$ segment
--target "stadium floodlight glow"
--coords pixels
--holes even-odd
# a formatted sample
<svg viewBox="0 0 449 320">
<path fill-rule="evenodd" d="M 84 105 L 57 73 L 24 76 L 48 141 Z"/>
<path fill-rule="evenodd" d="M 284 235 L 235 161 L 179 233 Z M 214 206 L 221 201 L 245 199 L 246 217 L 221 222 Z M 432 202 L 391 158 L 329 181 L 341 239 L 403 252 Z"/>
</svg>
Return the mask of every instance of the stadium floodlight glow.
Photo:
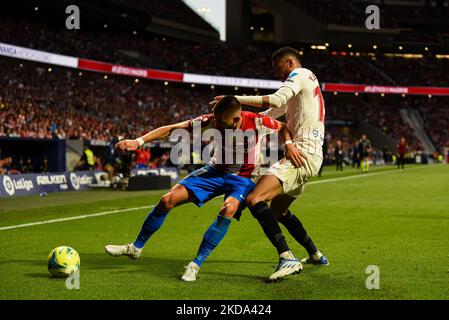
<svg viewBox="0 0 449 320">
<path fill-rule="evenodd" d="M 384 97 L 386 95 L 383 93 L 381 93 L 381 97 Z"/>
<path fill-rule="evenodd" d="M 403 47 L 401 46 L 399 46 L 399 50 L 403 50 Z"/>
<path fill-rule="evenodd" d="M 329 43 L 325 43 L 325 46 L 328 47 L 329 47 L 330 44 Z"/>
<path fill-rule="evenodd" d="M 137 31 L 133 31 L 133 35 L 136 35 L 137 33 Z"/>
<path fill-rule="evenodd" d="M 360 94 L 357 92 L 355 92 L 355 96 L 358 96 Z"/>
<path fill-rule="evenodd" d="M 348 48 L 352 48 L 352 44 L 348 44 Z"/>
<path fill-rule="evenodd" d="M 107 28 L 109 26 L 106 24 L 104 24 L 104 28 Z"/>
<path fill-rule="evenodd" d="M 373 45 L 373 49 L 377 49 L 377 45 Z"/>
<path fill-rule="evenodd" d="M 192 82 L 191 87 L 194 88 L 195 86 L 194 82 L 193 84 Z"/>
<path fill-rule="evenodd" d="M 237 91 L 240 89 L 236 86 L 235 88 L 234 86 L 234 90 Z"/>
<path fill-rule="evenodd" d="M 169 84 L 166 80 L 164 83 L 165 87 L 166 86 Z"/>
<path fill-rule="evenodd" d="M 210 88 L 213 89 L 216 87 L 213 85 L 211 85 Z"/>
<path fill-rule="evenodd" d="M 36 11 L 40 10 L 39 9 L 39 7 L 37 6 L 33 9 Z"/>
<path fill-rule="evenodd" d="M 318 47 L 315 45 L 311 45 L 311 49 L 316 49 Z"/>
<path fill-rule="evenodd" d="M 52 72 L 52 68 L 48 68 L 48 72 Z"/>
<path fill-rule="evenodd" d="M 251 31 L 255 29 L 254 28 L 252 25 L 250 28 Z"/>
<path fill-rule="evenodd" d="M 136 83 L 139 83 L 140 80 L 137 78 L 133 81 Z"/>
<path fill-rule="evenodd" d="M 264 27 L 260 27 L 260 31 L 264 31 Z"/>
<path fill-rule="evenodd" d="M 432 97 L 431 93 L 430 95 L 429 93 L 428 98 L 431 99 Z"/>
<path fill-rule="evenodd" d="M 109 78 L 108 77 L 106 74 L 104 77 L 105 80 Z"/>
<path fill-rule="evenodd" d="M 334 95 L 338 95 L 338 91 L 337 93 L 335 90 Z"/>
<path fill-rule="evenodd" d="M 427 51 L 430 49 L 427 47 L 424 48 L 426 52 Z"/>
<path fill-rule="evenodd" d="M 325 46 L 320 45 L 315 47 L 317 48 L 315 49 L 321 50 L 325 50 L 328 48 Z"/>
</svg>

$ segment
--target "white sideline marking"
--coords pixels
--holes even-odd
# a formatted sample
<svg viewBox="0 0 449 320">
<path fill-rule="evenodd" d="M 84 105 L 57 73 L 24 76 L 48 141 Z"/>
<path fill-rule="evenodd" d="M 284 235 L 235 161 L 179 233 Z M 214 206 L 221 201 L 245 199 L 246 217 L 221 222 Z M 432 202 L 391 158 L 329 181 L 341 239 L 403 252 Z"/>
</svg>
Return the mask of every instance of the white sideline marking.
<svg viewBox="0 0 449 320">
<path fill-rule="evenodd" d="M 102 212 L 91 214 L 82 215 L 70 217 L 43 221 L 10 226 L 0 227 L 0 231 L 20 228 L 38 225 L 48 224 L 68 221 L 89 218 L 107 215 L 124 212 L 153 208 L 154 204 L 150 206 L 145 206 L 123 209 L 114 210 Z M 408 169 L 405 171 L 395 169 L 365 174 L 361 174 L 347 177 L 335 178 L 316 181 L 309 182 L 308 185 L 316 184 L 347 180 L 361 178 L 370 177 L 384 174 L 400 172 L 405 172 L 431 167 L 431 165 L 421 167 L 413 168 Z"/>
<path fill-rule="evenodd" d="M 4 227 L 0 227 L 0 231 L 1 231 L 20 228 L 31 226 L 47 224 L 55 223 L 59 222 L 63 222 L 72 220 L 76 220 L 101 216 L 130 211 L 134 211 L 136 210 L 153 208 L 155 206 L 153 205 L 149 206 L 146 206 L 138 207 L 123 209 L 114 210 L 102 212 L 91 214 L 82 215 L 70 217 L 43 221 L 24 224 L 9 226 Z"/>
<path fill-rule="evenodd" d="M 386 174 L 391 173 L 396 173 L 412 171 L 426 168 L 431 167 L 433 166 L 431 165 L 427 165 L 425 166 L 413 168 L 410 168 L 406 170 L 394 169 L 371 173 L 363 174 L 359 174 L 351 176 L 345 177 L 336 178 L 320 180 L 316 181 L 309 182 L 306 184 L 310 185 L 324 183 L 333 182 L 337 181 L 354 179 L 361 178 L 369 177 Z"/>
</svg>

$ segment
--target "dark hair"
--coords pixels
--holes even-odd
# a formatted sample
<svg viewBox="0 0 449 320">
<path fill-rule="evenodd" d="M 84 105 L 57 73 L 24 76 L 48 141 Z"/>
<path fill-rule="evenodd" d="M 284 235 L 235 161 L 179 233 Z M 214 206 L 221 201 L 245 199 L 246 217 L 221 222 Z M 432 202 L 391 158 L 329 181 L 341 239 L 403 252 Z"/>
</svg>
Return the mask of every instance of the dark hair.
<svg viewBox="0 0 449 320">
<path fill-rule="evenodd" d="M 274 52 L 271 58 L 273 62 L 274 61 L 287 56 L 291 56 L 295 58 L 299 63 L 300 61 L 300 55 L 298 51 L 290 47 L 282 47 Z"/>
<path fill-rule="evenodd" d="M 224 97 L 215 105 L 214 110 L 214 114 L 221 115 L 227 114 L 231 114 L 241 110 L 241 105 L 237 98 L 231 95 L 228 95 Z"/>
</svg>

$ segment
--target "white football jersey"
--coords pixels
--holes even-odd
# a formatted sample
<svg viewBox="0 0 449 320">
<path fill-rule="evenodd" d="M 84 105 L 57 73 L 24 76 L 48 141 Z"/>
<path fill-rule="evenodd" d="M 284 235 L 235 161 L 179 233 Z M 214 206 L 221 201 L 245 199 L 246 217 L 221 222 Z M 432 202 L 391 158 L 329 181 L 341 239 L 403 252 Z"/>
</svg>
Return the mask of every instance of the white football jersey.
<svg viewBox="0 0 449 320">
<path fill-rule="evenodd" d="M 292 95 L 285 105 L 283 105 L 279 108 L 272 108 L 264 113 L 276 119 L 286 113 L 287 119 L 287 127 L 293 136 L 293 140 L 300 149 L 310 154 L 313 154 L 323 158 L 322 149 L 325 131 L 324 125 L 325 115 L 325 109 L 324 102 L 319 83 L 313 72 L 305 68 L 297 68 L 291 72 L 289 76 L 282 85 L 281 88 L 285 87 L 292 90 Z"/>
</svg>

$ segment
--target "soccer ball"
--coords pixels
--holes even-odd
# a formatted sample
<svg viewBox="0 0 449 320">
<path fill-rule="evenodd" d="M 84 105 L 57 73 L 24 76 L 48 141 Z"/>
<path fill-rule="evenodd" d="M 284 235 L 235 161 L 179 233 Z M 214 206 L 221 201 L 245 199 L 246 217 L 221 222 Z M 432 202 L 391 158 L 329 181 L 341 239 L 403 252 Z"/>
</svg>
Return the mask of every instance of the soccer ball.
<svg viewBox="0 0 449 320">
<path fill-rule="evenodd" d="M 79 255 L 76 250 L 70 247 L 66 246 L 61 246 L 54 249 L 49 253 L 48 258 L 48 269 L 51 275 L 55 277 L 67 277 L 74 273 L 79 269 L 80 263 L 80 259 Z"/>
</svg>

